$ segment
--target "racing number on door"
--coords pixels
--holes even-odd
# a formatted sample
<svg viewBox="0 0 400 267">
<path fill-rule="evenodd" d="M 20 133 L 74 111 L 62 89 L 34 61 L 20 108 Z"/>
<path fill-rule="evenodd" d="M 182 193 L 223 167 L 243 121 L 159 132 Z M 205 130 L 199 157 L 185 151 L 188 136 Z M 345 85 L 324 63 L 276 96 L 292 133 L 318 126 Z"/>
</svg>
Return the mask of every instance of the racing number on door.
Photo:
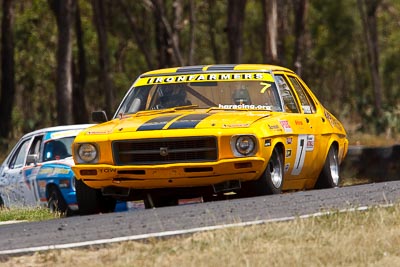
<svg viewBox="0 0 400 267">
<path fill-rule="evenodd" d="M 298 136 L 297 149 L 296 156 L 293 169 L 291 173 L 291 175 L 299 175 L 303 167 L 306 153 L 306 151 L 307 135 L 300 135 Z"/>
</svg>

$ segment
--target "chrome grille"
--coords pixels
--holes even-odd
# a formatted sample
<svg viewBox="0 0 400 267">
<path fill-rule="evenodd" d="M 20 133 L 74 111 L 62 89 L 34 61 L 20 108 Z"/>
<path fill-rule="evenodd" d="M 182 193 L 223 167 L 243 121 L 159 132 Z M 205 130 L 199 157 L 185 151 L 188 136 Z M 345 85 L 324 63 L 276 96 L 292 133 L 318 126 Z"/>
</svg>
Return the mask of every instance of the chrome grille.
<svg viewBox="0 0 400 267">
<path fill-rule="evenodd" d="M 213 161 L 217 160 L 218 153 L 217 148 L 217 142 L 215 137 L 185 137 L 183 138 L 174 138 L 152 139 L 130 140 L 114 141 L 112 145 L 113 151 L 113 155 L 116 165 L 137 165 L 160 164 L 187 162 L 198 162 Z"/>
</svg>

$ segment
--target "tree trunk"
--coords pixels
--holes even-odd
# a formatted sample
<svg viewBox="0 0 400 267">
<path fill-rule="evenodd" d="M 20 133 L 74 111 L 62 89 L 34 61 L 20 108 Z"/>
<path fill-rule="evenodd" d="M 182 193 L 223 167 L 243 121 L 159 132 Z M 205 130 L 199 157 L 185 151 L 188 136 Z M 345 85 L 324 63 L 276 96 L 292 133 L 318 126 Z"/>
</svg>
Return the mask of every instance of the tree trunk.
<svg viewBox="0 0 400 267">
<path fill-rule="evenodd" d="M 190 39 L 189 46 L 188 61 L 188 65 L 193 65 L 194 63 L 195 45 L 196 37 L 195 39 L 196 19 L 196 14 L 195 16 L 196 11 L 195 4 L 194 0 L 189 0 L 189 10 L 190 30 Z"/>
<path fill-rule="evenodd" d="M 73 19 L 76 6 L 76 1 L 72 0 L 59 1 L 57 0 L 49 0 L 49 4 L 55 15 L 57 23 L 58 33 L 57 64 L 56 96 L 57 106 L 57 120 L 59 125 L 71 124 L 73 115 L 72 108 L 72 29 L 74 20 Z"/>
<path fill-rule="evenodd" d="M 359 0 L 357 1 L 362 21 L 364 35 L 368 50 L 368 60 L 373 84 L 374 96 L 374 104 L 375 114 L 378 118 L 382 113 L 382 91 L 381 80 L 379 72 L 379 50 L 378 45 L 377 22 L 376 13 L 381 1 L 377 0 L 363 1 Z"/>
<path fill-rule="evenodd" d="M 170 60 L 171 56 L 168 52 L 168 45 L 166 29 L 165 30 L 164 24 L 160 19 L 160 13 L 164 13 L 165 8 L 162 0 L 152 0 L 153 12 L 155 24 L 155 31 L 157 52 L 157 56 L 158 68 L 162 68 L 170 66 Z"/>
<path fill-rule="evenodd" d="M 302 74 L 303 61 L 302 54 L 303 56 L 305 46 L 304 41 L 305 26 L 306 24 L 307 7 L 308 5 L 307 0 L 294 0 L 295 22 L 295 34 L 294 32 L 295 37 L 294 52 L 293 59 L 294 69 L 297 74 L 301 76 Z"/>
<path fill-rule="evenodd" d="M 164 38 L 159 40 L 159 42 L 165 42 L 165 45 L 157 44 L 162 46 L 159 48 L 167 48 L 164 50 L 167 54 L 167 58 L 169 59 L 167 63 L 168 66 L 173 65 L 184 65 L 179 46 L 179 31 L 181 23 L 181 19 L 182 5 L 180 0 L 176 0 L 173 2 L 174 14 L 174 20 L 173 27 L 171 26 L 165 13 L 164 1 L 160 0 L 152 0 L 153 5 L 156 19 L 161 21 L 161 24 L 157 24 L 158 31 L 163 33 Z M 159 50 L 162 54 L 163 51 Z"/>
<path fill-rule="evenodd" d="M 288 31 L 288 22 L 287 18 L 289 17 L 287 0 L 280 0 L 278 1 L 277 2 L 277 15 L 278 21 L 277 30 L 279 34 L 278 33 L 277 40 L 277 47 L 278 61 L 280 65 L 287 65 L 287 58 L 286 45 L 285 40 L 287 39 Z"/>
<path fill-rule="evenodd" d="M 83 40 L 83 34 L 79 4 L 77 4 L 76 10 L 76 14 L 75 25 L 77 42 L 78 52 L 77 64 L 74 64 L 73 79 L 74 83 L 73 90 L 73 113 L 74 123 L 87 123 L 89 120 L 88 111 L 86 105 L 84 90 L 86 81 L 86 69 L 85 50 Z"/>
<path fill-rule="evenodd" d="M 278 23 L 277 4 L 277 0 L 262 0 L 263 12 L 263 18 L 264 24 L 263 31 L 264 35 L 263 50 L 263 61 L 266 63 L 271 63 L 275 64 L 278 63 L 278 50 L 277 46 L 278 34 Z"/>
<path fill-rule="evenodd" d="M 0 138 L 8 138 L 11 128 L 12 117 L 11 117 L 13 105 L 15 97 L 15 81 L 14 58 L 14 47 L 13 30 L 14 10 L 12 4 L 13 0 L 3 0 L 3 11 L 1 35 L 1 88 L 0 111 Z"/>
<path fill-rule="evenodd" d="M 229 63 L 240 63 L 242 58 L 243 50 L 243 28 L 245 13 L 246 0 L 228 0 L 228 16 L 227 29 L 229 49 Z"/>
<path fill-rule="evenodd" d="M 123 0 L 119 0 L 118 3 L 128 22 L 132 31 L 137 44 L 140 50 L 143 54 L 145 58 L 147 65 L 149 69 L 153 69 L 155 67 L 154 66 L 150 50 L 148 45 L 143 35 L 143 34 L 140 33 L 139 28 L 137 24 L 137 20 L 135 16 L 129 11 L 127 6 Z"/>
<path fill-rule="evenodd" d="M 109 54 L 107 46 L 107 35 L 105 21 L 105 14 L 104 1 L 100 0 L 92 0 L 93 13 L 94 17 L 94 22 L 96 29 L 98 38 L 99 48 L 99 69 L 100 67 L 99 76 L 99 88 L 104 92 L 105 102 L 105 110 L 108 115 L 111 115 L 114 110 L 114 101 L 115 97 L 113 84 L 110 77 L 110 71 Z"/>
<path fill-rule="evenodd" d="M 176 64 L 180 65 L 180 66 L 184 65 L 184 61 L 181 53 L 180 46 L 180 38 L 179 34 L 183 24 L 182 19 L 183 8 L 182 7 L 182 0 L 174 0 L 173 3 L 173 14 L 174 14 L 172 31 L 171 34 L 172 44 L 174 52 Z M 168 29 L 169 28 L 166 24 L 166 28 Z"/>
<path fill-rule="evenodd" d="M 215 64 L 220 62 L 220 56 L 216 39 L 216 34 L 217 30 L 215 29 L 216 19 L 214 15 L 214 11 L 213 7 L 215 6 L 215 0 L 208 0 L 208 19 L 207 23 L 208 33 L 210 37 L 210 44 L 213 55 L 214 60 Z"/>
</svg>

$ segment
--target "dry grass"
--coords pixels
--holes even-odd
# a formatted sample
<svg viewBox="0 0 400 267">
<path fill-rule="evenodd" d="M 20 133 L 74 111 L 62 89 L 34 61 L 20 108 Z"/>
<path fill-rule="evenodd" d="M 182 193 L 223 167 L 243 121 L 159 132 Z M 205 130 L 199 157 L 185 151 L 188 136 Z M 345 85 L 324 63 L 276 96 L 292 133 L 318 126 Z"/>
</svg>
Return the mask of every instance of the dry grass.
<svg viewBox="0 0 400 267">
<path fill-rule="evenodd" d="M 350 146 L 351 145 L 359 145 L 371 147 L 385 147 L 400 144 L 400 135 L 394 136 L 390 136 L 383 134 L 378 136 L 374 135 L 356 132 L 348 132 L 348 137 Z"/>
<path fill-rule="evenodd" d="M 360 126 L 359 122 L 348 120 L 344 120 L 342 121 L 347 133 L 347 137 L 350 145 L 359 145 L 373 147 L 382 147 L 391 146 L 396 144 L 400 144 L 400 132 L 386 131 L 378 136 L 374 134 L 366 132 L 364 133 L 357 130 Z"/>
<path fill-rule="evenodd" d="M 314 218 L 240 228 L 236 228 L 200 233 L 184 237 L 173 238 L 165 240 L 151 240 L 147 242 L 129 242 L 111 245 L 102 248 L 61 250 L 39 253 L 29 256 L 12 257 L 0 263 L 3 266 L 155 266 L 294 266 L 400 266 L 400 223 L 399 219 L 400 211 L 400 205 L 389 208 L 378 208 L 365 212 L 352 212 Z"/>
</svg>

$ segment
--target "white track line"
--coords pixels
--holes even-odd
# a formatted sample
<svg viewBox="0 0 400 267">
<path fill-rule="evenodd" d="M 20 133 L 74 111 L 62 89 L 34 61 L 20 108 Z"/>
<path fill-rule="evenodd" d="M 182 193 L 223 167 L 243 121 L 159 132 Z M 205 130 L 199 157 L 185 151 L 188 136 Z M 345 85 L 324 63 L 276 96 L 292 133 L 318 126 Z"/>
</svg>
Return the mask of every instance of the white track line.
<svg viewBox="0 0 400 267">
<path fill-rule="evenodd" d="M 11 221 L 6 221 L 0 222 L 0 225 L 14 224 L 15 223 L 27 222 L 27 220 L 9 220 Z"/>
<path fill-rule="evenodd" d="M 358 211 L 364 211 L 376 207 L 382 207 L 384 208 L 393 206 L 393 204 L 386 204 L 384 205 L 374 206 L 372 207 L 364 206 L 356 208 L 345 209 L 334 211 L 319 212 L 311 214 L 270 219 L 262 220 L 258 220 L 246 222 L 229 224 L 195 228 L 184 230 L 178 230 L 144 234 L 137 235 L 96 240 L 72 243 L 43 246 L 6 250 L 0 251 L 0 255 L 20 254 L 59 249 L 64 249 L 106 244 L 127 241 L 141 240 L 146 239 L 153 238 L 168 237 L 172 236 L 189 234 L 198 232 L 209 231 L 227 228 L 248 226 L 268 223 L 294 220 L 298 218 L 302 219 L 327 215 L 338 213 Z"/>
</svg>

